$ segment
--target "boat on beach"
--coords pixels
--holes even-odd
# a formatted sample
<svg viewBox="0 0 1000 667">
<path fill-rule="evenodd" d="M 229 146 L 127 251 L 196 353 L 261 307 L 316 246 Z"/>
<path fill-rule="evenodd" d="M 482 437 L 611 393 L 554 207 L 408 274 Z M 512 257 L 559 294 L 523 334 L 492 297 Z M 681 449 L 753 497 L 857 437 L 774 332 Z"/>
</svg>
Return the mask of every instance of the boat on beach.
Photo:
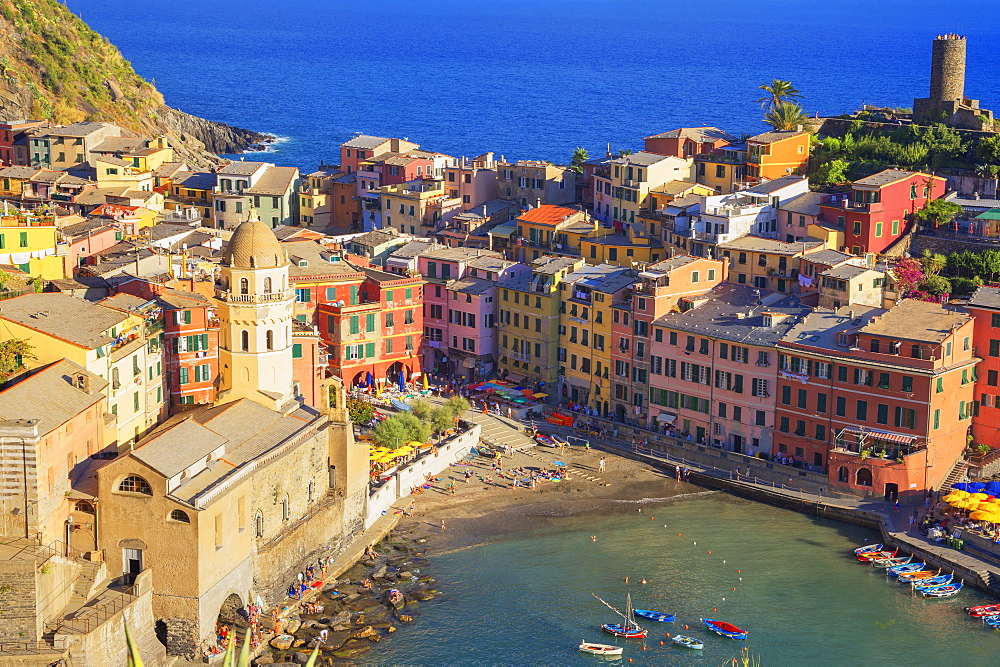
<svg viewBox="0 0 1000 667">
<path fill-rule="evenodd" d="M 545 435 L 539 434 L 535 436 L 536 442 L 541 445 L 551 447 L 556 447 L 557 445 L 554 439 Z"/>
<path fill-rule="evenodd" d="M 632 615 L 658 622 L 675 622 L 675 615 L 648 610 L 634 609 Z"/>
<path fill-rule="evenodd" d="M 701 621 L 711 630 L 722 636 L 740 640 L 746 640 L 748 632 L 741 629 L 734 625 L 727 622 L 711 619 L 702 618 Z"/>
<path fill-rule="evenodd" d="M 604 644 L 581 641 L 579 648 L 580 651 L 596 655 L 608 656 L 621 655 L 623 651 L 622 647 Z"/>
<path fill-rule="evenodd" d="M 632 612 L 630 595 L 627 596 L 627 606 L 625 614 L 618 610 L 597 595 L 592 593 L 592 595 L 624 619 L 626 623 L 608 623 L 601 626 L 602 630 L 617 637 L 629 639 L 638 639 L 645 638 L 648 634 L 646 630 L 637 624 L 631 617 Z"/>
<path fill-rule="evenodd" d="M 703 642 L 691 637 L 683 635 L 676 635 L 672 638 L 672 642 L 680 646 L 692 649 L 703 649 L 704 646 Z"/>
</svg>

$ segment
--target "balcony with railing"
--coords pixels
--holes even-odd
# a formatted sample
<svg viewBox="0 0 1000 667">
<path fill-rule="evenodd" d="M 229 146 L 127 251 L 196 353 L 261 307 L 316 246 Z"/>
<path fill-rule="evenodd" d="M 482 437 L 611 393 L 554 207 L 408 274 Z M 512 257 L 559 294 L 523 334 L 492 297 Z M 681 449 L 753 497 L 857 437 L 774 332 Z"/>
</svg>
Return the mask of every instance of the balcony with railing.
<svg viewBox="0 0 1000 667">
<path fill-rule="evenodd" d="M 843 454 L 856 455 L 864 459 L 880 459 L 891 462 L 902 462 L 905 457 L 922 452 L 926 449 L 926 443 L 914 436 L 878 430 L 847 427 L 839 430 L 836 434 L 832 450 Z"/>
<path fill-rule="evenodd" d="M 220 289 L 216 289 L 216 298 L 223 300 L 229 303 L 254 304 L 271 304 L 293 299 L 295 295 L 294 290 L 290 290 L 259 294 L 240 294 Z"/>
</svg>

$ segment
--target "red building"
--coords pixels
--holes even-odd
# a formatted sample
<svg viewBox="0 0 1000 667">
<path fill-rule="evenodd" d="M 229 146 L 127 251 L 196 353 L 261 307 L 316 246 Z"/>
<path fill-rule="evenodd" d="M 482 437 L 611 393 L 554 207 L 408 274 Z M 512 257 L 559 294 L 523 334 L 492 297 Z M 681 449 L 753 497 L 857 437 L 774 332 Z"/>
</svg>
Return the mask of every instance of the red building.
<svg viewBox="0 0 1000 667">
<path fill-rule="evenodd" d="M 851 193 L 834 202 L 824 202 L 820 207 L 820 220 L 835 225 L 844 232 L 844 251 L 857 255 L 883 252 L 897 240 L 908 233 L 911 227 L 913 214 L 931 200 L 939 198 L 945 194 L 946 179 L 919 172 L 914 172 L 889 169 L 854 182 Z"/>
<path fill-rule="evenodd" d="M 644 138 L 644 151 L 652 153 L 680 158 L 692 158 L 697 155 L 712 152 L 719 148 L 739 141 L 739 139 L 715 127 L 699 127 L 695 128 L 682 128 Z"/>
<path fill-rule="evenodd" d="M 973 414 L 972 433 L 975 443 L 985 444 L 995 449 L 1000 449 L 1000 289 L 993 287 L 979 287 L 966 306 L 975 319 L 973 339 L 976 351 L 981 359 L 976 372 L 977 376 L 975 394 L 979 404 L 978 410 Z"/>
<path fill-rule="evenodd" d="M 890 498 L 921 495 L 926 489 L 938 489 L 963 454 L 976 405 L 974 400 L 976 355 L 972 345 L 973 319 L 966 313 L 933 303 L 905 300 L 890 310 L 854 305 L 835 310 L 817 309 L 791 330 L 778 344 L 779 354 L 773 456 L 791 460 L 793 465 L 827 473 L 829 484 L 860 493 L 873 493 Z"/>
<path fill-rule="evenodd" d="M 219 368 L 219 322 L 214 304 L 210 299 L 198 293 L 178 290 L 137 278 L 116 286 L 117 294 L 130 294 L 143 299 L 155 300 L 163 310 L 162 322 L 165 375 L 167 380 L 170 410 L 175 413 L 179 406 L 214 403 L 216 396 L 215 384 Z"/>
<path fill-rule="evenodd" d="M 365 266 L 358 266 L 364 277 L 360 283 L 350 282 L 335 287 L 335 298 L 319 304 L 317 310 L 320 333 L 327 348 L 329 370 L 348 386 L 363 385 L 369 372 L 375 380 L 396 383 L 401 372 L 408 383 L 421 375 L 420 351 L 422 344 L 423 316 L 423 280 L 418 276 L 409 277 L 385 272 Z"/>
</svg>

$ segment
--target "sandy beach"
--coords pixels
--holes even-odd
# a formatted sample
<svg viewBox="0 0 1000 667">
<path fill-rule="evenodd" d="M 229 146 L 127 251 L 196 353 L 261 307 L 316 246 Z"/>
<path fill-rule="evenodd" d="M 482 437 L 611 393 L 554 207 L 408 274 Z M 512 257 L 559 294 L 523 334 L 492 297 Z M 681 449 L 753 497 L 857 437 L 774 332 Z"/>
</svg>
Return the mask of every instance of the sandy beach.
<svg viewBox="0 0 1000 667">
<path fill-rule="evenodd" d="M 513 488 L 511 480 L 499 478 L 491 467 L 491 458 L 479 457 L 469 460 L 469 465 L 452 465 L 431 482 L 431 488 L 408 498 L 414 505 L 414 516 L 402 518 L 398 531 L 428 537 L 434 552 L 494 541 L 511 534 L 542 528 L 565 517 L 577 517 L 591 513 L 635 512 L 636 504 L 646 500 L 662 500 L 706 491 L 701 487 L 677 480 L 673 476 L 636 461 L 593 449 L 568 447 L 564 450 L 539 446 L 502 457 L 502 469 L 522 468 L 529 472 L 543 468 L 554 469 L 556 460 L 566 464 L 567 478 L 561 481 L 537 481 L 535 488 L 525 487 Z M 605 460 L 605 471 L 599 471 L 602 456 Z M 486 476 L 492 476 L 492 483 L 485 482 Z M 454 495 L 449 491 L 453 483 Z"/>
</svg>

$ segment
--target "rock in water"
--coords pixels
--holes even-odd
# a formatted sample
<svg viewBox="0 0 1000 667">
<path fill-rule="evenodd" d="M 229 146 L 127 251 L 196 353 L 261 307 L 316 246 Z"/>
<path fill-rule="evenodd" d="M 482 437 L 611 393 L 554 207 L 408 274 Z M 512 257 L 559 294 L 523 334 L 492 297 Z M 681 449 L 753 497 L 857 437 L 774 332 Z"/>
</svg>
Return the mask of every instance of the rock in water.
<svg viewBox="0 0 1000 667">
<path fill-rule="evenodd" d="M 333 657 L 340 659 L 352 659 L 371 649 L 371 645 L 353 645 L 353 646 L 340 649 L 332 653 Z"/>
<path fill-rule="evenodd" d="M 280 650 L 287 650 L 292 647 L 293 642 L 295 641 L 295 637 L 288 634 L 283 634 L 275 637 L 270 641 L 270 645 L 274 648 Z"/>
<path fill-rule="evenodd" d="M 413 619 L 411 616 L 404 614 L 398 616 L 399 621 L 403 623 L 409 623 L 413 621 Z"/>
<path fill-rule="evenodd" d="M 377 637 L 378 633 L 371 626 L 367 626 L 352 634 L 351 637 L 355 639 L 369 639 L 373 637 Z"/>
</svg>

